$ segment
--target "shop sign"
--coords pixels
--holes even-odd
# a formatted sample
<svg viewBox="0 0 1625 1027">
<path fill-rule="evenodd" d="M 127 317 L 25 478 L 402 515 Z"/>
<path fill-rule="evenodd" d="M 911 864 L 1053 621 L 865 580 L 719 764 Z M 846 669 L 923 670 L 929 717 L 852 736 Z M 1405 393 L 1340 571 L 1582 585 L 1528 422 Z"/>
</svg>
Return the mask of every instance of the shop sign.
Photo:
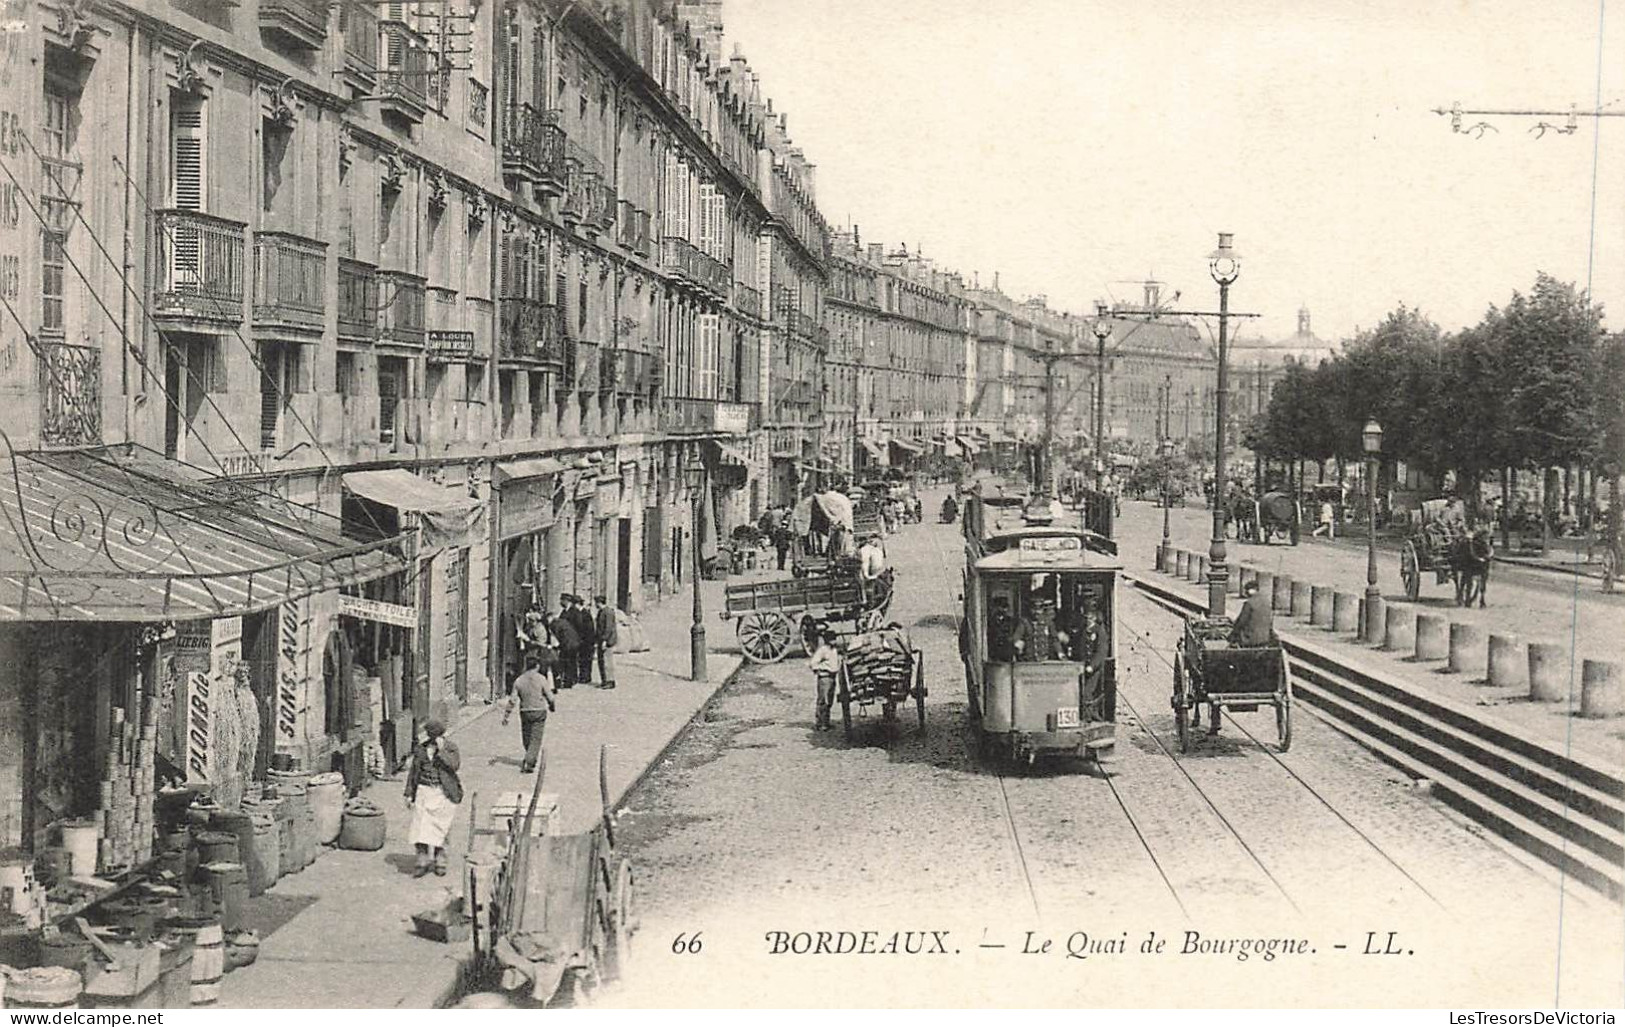
<svg viewBox="0 0 1625 1027">
<path fill-rule="evenodd" d="M 559 482 L 556 475 L 548 475 L 543 477 L 511 481 L 502 488 L 498 508 L 500 538 L 505 540 L 539 532 L 552 526 L 555 520 L 553 496 Z"/>
<path fill-rule="evenodd" d="M 750 407 L 746 404 L 719 402 L 714 406 L 714 431 L 743 436 L 749 429 Z"/>
<path fill-rule="evenodd" d="M 185 673 L 207 673 L 211 670 L 212 638 L 210 621 L 187 621 L 176 624 L 176 635 L 173 641 L 174 665 L 176 670 Z"/>
<path fill-rule="evenodd" d="M 576 501 L 580 502 L 593 500 L 597 493 L 597 481 L 591 478 L 583 476 L 577 480 L 573 494 Z"/>
<path fill-rule="evenodd" d="M 416 628 L 418 624 L 418 613 L 415 607 L 396 604 L 356 596 L 340 595 L 338 609 L 339 614 L 406 628 Z"/>
<path fill-rule="evenodd" d="M 297 741 L 296 724 L 300 693 L 298 667 L 302 636 L 303 614 L 307 601 L 285 603 L 282 609 L 279 637 L 279 667 L 275 716 L 276 731 L 279 741 L 290 745 Z"/>
</svg>

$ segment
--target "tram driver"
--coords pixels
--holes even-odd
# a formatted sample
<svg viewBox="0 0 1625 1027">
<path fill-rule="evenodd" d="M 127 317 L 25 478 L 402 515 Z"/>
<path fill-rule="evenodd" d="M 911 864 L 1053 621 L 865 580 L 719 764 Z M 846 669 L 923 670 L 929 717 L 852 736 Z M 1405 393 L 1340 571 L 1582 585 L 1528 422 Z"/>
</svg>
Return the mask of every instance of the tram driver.
<svg viewBox="0 0 1625 1027">
<path fill-rule="evenodd" d="M 1070 641 L 1068 634 L 1057 626 L 1055 599 L 1047 595 L 1038 595 L 1032 599 L 1029 605 L 1029 614 L 1016 629 L 1013 643 L 1019 660 L 1023 662 L 1040 662 L 1062 659 L 1063 649 Z"/>
</svg>

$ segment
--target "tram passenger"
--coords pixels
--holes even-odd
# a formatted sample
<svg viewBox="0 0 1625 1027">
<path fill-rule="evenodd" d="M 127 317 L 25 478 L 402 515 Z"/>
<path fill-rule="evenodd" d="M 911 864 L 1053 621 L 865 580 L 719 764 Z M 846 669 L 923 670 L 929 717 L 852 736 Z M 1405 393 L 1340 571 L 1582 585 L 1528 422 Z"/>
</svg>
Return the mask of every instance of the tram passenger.
<svg viewBox="0 0 1625 1027">
<path fill-rule="evenodd" d="M 1270 598 L 1259 592 L 1257 580 L 1253 578 L 1243 586 L 1245 601 L 1234 622 L 1229 641 L 1233 646 L 1258 646 L 1267 645 L 1274 641 L 1273 612 Z"/>
<path fill-rule="evenodd" d="M 1013 662 L 1015 657 L 1014 642 L 1015 625 L 1013 616 L 1009 608 L 1009 597 L 1002 595 L 997 595 L 992 598 L 992 608 L 988 622 L 988 652 L 990 662 Z"/>
<path fill-rule="evenodd" d="M 1031 614 L 1015 630 L 1013 645 L 1021 662 L 1042 662 L 1061 658 L 1062 648 L 1068 641 L 1067 633 L 1057 628 L 1055 621 L 1055 600 L 1048 596 L 1040 596 L 1033 599 L 1031 606 Z"/>
</svg>

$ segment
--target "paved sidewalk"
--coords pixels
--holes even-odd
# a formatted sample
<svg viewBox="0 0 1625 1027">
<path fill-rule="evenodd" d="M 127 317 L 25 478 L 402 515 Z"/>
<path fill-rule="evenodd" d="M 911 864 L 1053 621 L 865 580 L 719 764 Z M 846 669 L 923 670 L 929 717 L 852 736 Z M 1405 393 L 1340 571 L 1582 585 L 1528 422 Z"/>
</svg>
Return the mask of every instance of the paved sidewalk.
<svg viewBox="0 0 1625 1027">
<path fill-rule="evenodd" d="M 518 717 L 503 727 L 499 707 L 480 704 L 462 709 L 449 734 L 461 750 L 465 798 L 449 836 L 450 873 L 413 879 L 403 779 L 375 781 L 363 794 L 386 810 L 390 836 L 379 853 L 326 849 L 316 863 L 251 901 L 251 920 L 262 939 L 259 961 L 224 978 L 220 1006 L 243 1008 L 434 1008 L 453 996 L 468 944 L 443 945 L 413 935 L 409 916 L 462 893 L 462 861 L 473 803 L 487 806 L 498 793 L 531 790 L 535 778 L 521 773 Z M 729 623 L 721 620 L 722 582 L 703 584 L 709 661 L 709 683 L 687 680 L 692 599 L 686 591 L 644 611 L 640 621 L 651 647 L 647 652 L 618 654 L 616 690 L 578 686 L 562 693 L 546 728 L 544 792 L 559 794 L 562 832 L 586 830 L 599 818 L 599 746 L 608 745 L 608 776 L 612 802 L 618 802 L 742 661 Z"/>
</svg>

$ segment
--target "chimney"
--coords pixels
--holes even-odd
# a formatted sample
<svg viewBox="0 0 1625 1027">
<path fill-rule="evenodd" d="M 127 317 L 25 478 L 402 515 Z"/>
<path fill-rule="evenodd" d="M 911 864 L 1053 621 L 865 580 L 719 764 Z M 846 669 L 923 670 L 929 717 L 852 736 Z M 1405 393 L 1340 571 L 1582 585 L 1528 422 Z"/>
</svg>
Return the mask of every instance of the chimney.
<svg viewBox="0 0 1625 1027">
<path fill-rule="evenodd" d="M 854 222 L 852 229 L 852 235 L 855 248 L 861 251 L 862 247 L 860 231 L 860 226 Z"/>
<path fill-rule="evenodd" d="M 1160 302 L 1160 282 L 1149 280 L 1144 283 L 1144 305 L 1147 312 L 1156 310 Z"/>
<path fill-rule="evenodd" d="M 995 271 L 993 279 L 992 289 L 996 292 L 1000 291 L 1000 276 L 999 272 Z"/>
<path fill-rule="evenodd" d="M 885 258 L 884 247 L 884 243 L 870 243 L 867 249 L 869 260 L 877 264 L 883 263 Z"/>
<path fill-rule="evenodd" d="M 1306 306 L 1299 308 L 1297 315 L 1297 333 L 1300 338 L 1306 340 L 1311 337 L 1310 320 L 1310 312 Z"/>
</svg>

